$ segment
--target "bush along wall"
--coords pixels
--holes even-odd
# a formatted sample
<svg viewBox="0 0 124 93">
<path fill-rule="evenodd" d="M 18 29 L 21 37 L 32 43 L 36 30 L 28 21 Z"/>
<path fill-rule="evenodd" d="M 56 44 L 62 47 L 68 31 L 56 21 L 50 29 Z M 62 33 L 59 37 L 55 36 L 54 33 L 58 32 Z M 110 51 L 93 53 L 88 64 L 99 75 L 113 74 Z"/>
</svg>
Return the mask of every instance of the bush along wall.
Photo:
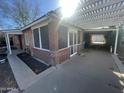
<svg viewBox="0 0 124 93">
<path fill-rule="evenodd" d="M 5 37 L 0 37 L 0 47 L 6 46 Z"/>
</svg>

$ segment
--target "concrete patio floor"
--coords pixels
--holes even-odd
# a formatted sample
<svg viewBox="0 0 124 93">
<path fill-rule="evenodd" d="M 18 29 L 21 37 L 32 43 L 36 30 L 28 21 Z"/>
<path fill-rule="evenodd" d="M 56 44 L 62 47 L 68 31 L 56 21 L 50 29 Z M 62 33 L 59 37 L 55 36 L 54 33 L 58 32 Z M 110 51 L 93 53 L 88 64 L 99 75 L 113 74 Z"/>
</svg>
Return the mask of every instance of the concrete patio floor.
<svg viewBox="0 0 124 93">
<path fill-rule="evenodd" d="M 45 76 L 54 70 L 56 69 L 53 67 L 50 68 L 37 75 L 21 60 L 16 56 L 17 54 L 22 52 L 24 51 L 15 50 L 11 51 L 13 52 L 12 55 L 8 55 L 8 57 L 9 63 L 11 67 L 15 78 L 20 89 L 20 90 L 24 90 L 31 86 L 31 85 L 40 79 L 40 78 Z"/>
<path fill-rule="evenodd" d="M 15 78 L 20 89 L 22 90 L 26 89 L 30 84 L 32 80 L 33 82 L 34 77 L 36 76 L 34 72 L 23 62 L 15 55 L 21 51 L 19 51 L 15 50 L 15 52 L 14 50 L 12 55 L 8 55 L 8 57 L 9 63 L 11 67 Z"/>
<path fill-rule="evenodd" d="M 57 66 L 57 69 L 46 75 L 47 76 L 42 77 L 35 83 L 24 91 L 24 93 L 123 93 L 121 88 L 124 87 L 124 86 L 121 85 L 119 76 L 116 74 L 114 73 L 119 73 L 119 71 L 113 59 L 109 53 L 103 51 L 99 51 L 89 50 L 86 54 L 85 52 L 85 56 L 77 56 L 79 55 L 74 56 L 67 62 L 63 64 Z"/>
</svg>

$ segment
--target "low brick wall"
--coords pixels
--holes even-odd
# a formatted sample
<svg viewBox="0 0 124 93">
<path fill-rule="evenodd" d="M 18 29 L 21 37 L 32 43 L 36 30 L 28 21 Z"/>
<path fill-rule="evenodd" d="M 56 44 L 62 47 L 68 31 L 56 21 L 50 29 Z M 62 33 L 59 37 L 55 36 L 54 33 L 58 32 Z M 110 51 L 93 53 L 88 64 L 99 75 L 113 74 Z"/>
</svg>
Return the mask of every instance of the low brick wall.
<svg viewBox="0 0 124 93">
<path fill-rule="evenodd" d="M 80 54 L 82 49 L 82 44 L 78 44 L 80 45 L 77 45 L 77 53 Z"/>
<path fill-rule="evenodd" d="M 70 53 L 69 48 L 63 48 L 65 49 L 60 49 L 58 52 L 59 64 L 63 63 L 64 61 L 70 58 Z"/>
<path fill-rule="evenodd" d="M 46 51 L 38 49 L 33 48 L 32 50 L 33 52 L 33 56 L 40 59 L 49 64 L 51 64 L 51 59 L 50 52 L 48 51 Z"/>
</svg>

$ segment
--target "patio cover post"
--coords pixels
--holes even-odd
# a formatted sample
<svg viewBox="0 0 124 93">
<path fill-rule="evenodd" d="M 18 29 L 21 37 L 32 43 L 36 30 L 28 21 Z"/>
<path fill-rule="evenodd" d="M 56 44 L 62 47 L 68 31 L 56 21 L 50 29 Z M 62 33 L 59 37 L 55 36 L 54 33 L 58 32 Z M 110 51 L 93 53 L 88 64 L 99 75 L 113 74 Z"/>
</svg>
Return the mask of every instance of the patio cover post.
<svg viewBox="0 0 124 93">
<path fill-rule="evenodd" d="M 9 36 L 8 32 L 7 34 L 6 32 L 5 37 L 6 41 L 7 49 L 10 55 L 12 54 L 10 43 Z"/>
<path fill-rule="evenodd" d="M 114 54 L 117 55 L 117 46 L 118 42 L 119 30 L 119 26 L 117 26 L 116 29 L 116 34 L 115 43 L 114 50 Z"/>
</svg>

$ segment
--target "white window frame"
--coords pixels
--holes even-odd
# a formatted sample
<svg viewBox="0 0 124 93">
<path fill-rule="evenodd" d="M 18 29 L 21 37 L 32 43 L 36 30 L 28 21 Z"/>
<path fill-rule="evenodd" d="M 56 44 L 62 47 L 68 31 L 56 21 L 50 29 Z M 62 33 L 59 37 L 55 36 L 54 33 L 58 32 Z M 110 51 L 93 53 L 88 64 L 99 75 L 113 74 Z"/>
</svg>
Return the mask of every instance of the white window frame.
<svg viewBox="0 0 124 93">
<path fill-rule="evenodd" d="M 45 51 L 49 51 L 48 52 L 51 50 L 47 49 L 42 48 L 42 44 L 41 35 L 40 28 L 42 28 L 42 27 L 47 25 L 42 25 L 44 26 L 39 27 L 32 29 L 32 33 L 33 41 L 33 48 Z M 38 29 L 39 35 L 39 40 L 40 48 L 36 47 L 35 48 L 34 37 L 34 32 L 33 34 L 34 29 Z"/>
</svg>

